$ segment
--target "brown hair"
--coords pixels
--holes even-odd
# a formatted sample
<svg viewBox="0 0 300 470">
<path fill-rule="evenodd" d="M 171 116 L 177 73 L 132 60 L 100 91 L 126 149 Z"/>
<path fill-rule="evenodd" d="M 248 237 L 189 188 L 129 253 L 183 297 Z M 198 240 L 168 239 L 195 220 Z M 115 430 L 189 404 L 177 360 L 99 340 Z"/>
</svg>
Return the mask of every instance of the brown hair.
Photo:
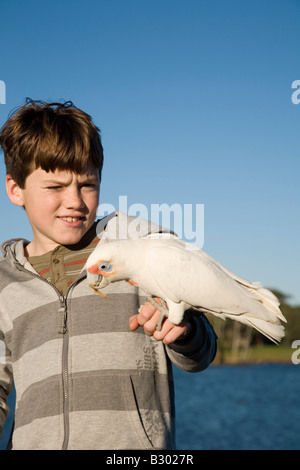
<svg viewBox="0 0 300 470">
<path fill-rule="evenodd" d="M 85 170 L 86 165 L 90 160 L 99 171 L 100 179 L 103 163 L 103 151 L 99 129 L 94 125 L 90 116 L 78 108 L 70 100 L 63 103 L 48 103 L 41 101 L 34 101 L 27 98 L 25 104 L 14 111 L 0 131 L 0 144 L 3 150 L 7 173 L 11 176 L 20 187 L 24 190 L 26 178 L 36 169 L 40 168 L 48 172 L 58 170 L 68 170 L 78 174 Z"/>
</svg>

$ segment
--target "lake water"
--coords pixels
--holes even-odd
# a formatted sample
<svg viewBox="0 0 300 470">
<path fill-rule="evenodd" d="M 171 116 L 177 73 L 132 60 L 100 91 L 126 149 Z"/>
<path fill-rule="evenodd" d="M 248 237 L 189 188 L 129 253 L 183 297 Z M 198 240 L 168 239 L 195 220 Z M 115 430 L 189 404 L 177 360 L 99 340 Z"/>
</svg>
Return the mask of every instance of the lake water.
<svg viewBox="0 0 300 470">
<path fill-rule="evenodd" d="M 177 425 L 177 448 L 183 450 L 193 450 L 197 449 L 214 450 L 289 450 L 300 449 L 300 365 L 261 364 L 263 365 L 231 366 L 212 366 L 198 374 L 189 374 L 174 369 L 176 389 Z"/>
<path fill-rule="evenodd" d="M 300 450 L 300 365 L 263 364 L 261 365 L 233 366 L 212 366 L 200 373 L 190 374 L 174 368 L 177 434 L 177 449 L 183 450 Z M 3 434 L 1 449 L 5 448 L 8 430 Z"/>
</svg>

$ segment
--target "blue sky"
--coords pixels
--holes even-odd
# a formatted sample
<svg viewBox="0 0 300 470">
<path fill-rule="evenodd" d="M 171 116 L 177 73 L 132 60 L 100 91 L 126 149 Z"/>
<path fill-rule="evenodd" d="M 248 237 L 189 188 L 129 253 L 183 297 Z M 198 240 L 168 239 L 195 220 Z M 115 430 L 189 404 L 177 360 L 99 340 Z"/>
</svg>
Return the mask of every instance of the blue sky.
<svg viewBox="0 0 300 470">
<path fill-rule="evenodd" d="M 292 82 L 300 79 L 299 42 L 300 2 L 296 0 L 89 0 L 82 2 L 75 0 L 35 1 L 0 0 L 1 31 L 0 78 L 6 85 L 6 104 L 0 104 L 0 126 L 4 123 L 12 109 L 22 104 L 26 97 L 45 100 L 70 100 L 90 114 L 101 130 L 105 155 L 101 199 L 101 203 L 111 203 L 118 210 L 119 195 L 127 195 L 128 207 L 135 203 L 144 204 L 150 210 L 153 203 L 204 205 L 204 249 L 228 268 L 242 276 L 291 295 L 291 301 L 300 304 L 299 208 L 300 204 L 299 175 L 299 144 L 300 106 L 292 103 Z M 1 153 L 0 174 L 1 215 L 0 241 L 15 237 L 31 238 L 31 230 L 23 210 L 11 205 L 5 193 L 5 170 Z"/>
</svg>

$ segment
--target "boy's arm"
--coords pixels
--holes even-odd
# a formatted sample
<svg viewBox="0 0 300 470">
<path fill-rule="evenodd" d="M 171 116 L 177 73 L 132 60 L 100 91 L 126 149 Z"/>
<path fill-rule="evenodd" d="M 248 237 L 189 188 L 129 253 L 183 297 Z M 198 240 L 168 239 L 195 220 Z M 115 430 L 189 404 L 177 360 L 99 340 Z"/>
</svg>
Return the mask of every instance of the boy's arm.
<svg viewBox="0 0 300 470">
<path fill-rule="evenodd" d="M 0 439 L 2 434 L 3 429 L 8 413 L 9 409 L 7 403 L 7 398 L 12 389 L 12 385 L 13 381 L 12 376 L 12 371 L 10 357 L 7 350 L 6 346 L 3 340 L 0 339 Z M 1 330 L 0 333 L 1 336 Z"/>
<path fill-rule="evenodd" d="M 198 311 L 193 314 L 189 315 L 192 311 L 188 311 L 188 320 L 190 326 L 190 330 L 186 337 L 179 339 L 168 346 L 167 351 L 169 357 L 176 366 L 186 371 L 193 372 L 198 372 L 207 368 L 214 359 L 217 351 L 217 337 L 212 326 L 204 315 L 204 314 L 199 315 Z"/>
<path fill-rule="evenodd" d="M 208 367 L 215 357 L 217 346 L 217 338 L 212 327 L 204 315 L 196 311 L 196 315 L 192 315 L 192 310 L 187 311 L 183 322 L 179 325 L 173 325 L 167 318 L 163 323 L 161 331 L 156 331 L 157 322 L 160 315 L 160 311 L 155 309 L 148 301 L 140 310 L 138 314 L 131 317 L 129 324 L 132 331 L 136 329 L 140 326 L 143 326 L 146 334 L 152 336 L 159 341 L 163 341 L 166 346 L 167 353 L 172 362 L 181 369 L 191 372 L 195 372 L 203 370 Z"/>
</svg>

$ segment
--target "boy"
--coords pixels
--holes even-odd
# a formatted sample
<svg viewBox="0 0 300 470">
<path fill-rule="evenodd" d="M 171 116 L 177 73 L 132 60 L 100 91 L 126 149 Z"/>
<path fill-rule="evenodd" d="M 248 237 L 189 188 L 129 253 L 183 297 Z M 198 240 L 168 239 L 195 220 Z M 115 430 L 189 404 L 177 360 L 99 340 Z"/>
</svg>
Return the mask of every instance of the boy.
<svg viewBox="0 0 300 470">
<path fill-rule="evenodd" d="M 0 143 L 4 153 L 7 172 L 6 181 L 7 194 L 12 203 L 25 208 L 33 233 L 32 242 L 21 239 L 6 242 L 2 245 L 3 257 L 0 262 L 0 339 L 5 346 L 5 358 L 0 365 L 0 433 L 7 415 L 6 399 L 14 381 L 16 392 L 16 404 L 13 449 L 163 449 L 174 448 L 174 401 L 171 362 L 188 371 L 204 370 L 213 360 L 216 350 L 216 338 L 212 328 L 204 316 L 184 320 L 181 325 L 174 326 L 166 319 L 160 332 L 155 330 L 159 312 L 147 302 L 137 314 L 141 300 L 137 288 L 125 282 L 111 285 L 107 300 L 95 296 L 87 284 L 85 271 L 81 272 L 87 258 L 101 238 L 108 240 L 113 226 L 120 229 L 129 219 L 123 214 L 115 213 L 100 222 L 99 227 L 95 221 L 98 204 L 103 154 L 99 130 L 88 115 L 69 102 L 63 104 L 28 101 L 4 125 L 0 134 Z M 139 236 L 147 236 L 148 230 L 144 227 Z"/>
</svg>

